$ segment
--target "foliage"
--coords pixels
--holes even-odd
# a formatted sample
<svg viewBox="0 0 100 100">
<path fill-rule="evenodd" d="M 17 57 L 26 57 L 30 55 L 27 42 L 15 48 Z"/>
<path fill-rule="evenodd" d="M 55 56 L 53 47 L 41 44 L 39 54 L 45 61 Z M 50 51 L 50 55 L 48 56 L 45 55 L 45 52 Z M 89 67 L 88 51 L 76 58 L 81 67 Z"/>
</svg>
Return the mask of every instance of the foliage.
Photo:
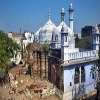
<svg viewBox="0 0 100 100">
<path fill-rule="evenodd" d="M 16 43 L 10 38 L 8 38 L 8 36 L 5 32 L 1 31 L 0 32 L 0 68 L 4 69 L 7 68 L 8 63 L 9 65 L 10 60 L 14 55 L 15 51 L 19 49 L 19 45 Z"/>
<path fill-rule="evenodd" d="M 90 49 L 91 48 L 92 38 L 89 36 L 79 39 L 80 38 L 76 38 L 76 47 L 81 48 Z"/>
</svg>

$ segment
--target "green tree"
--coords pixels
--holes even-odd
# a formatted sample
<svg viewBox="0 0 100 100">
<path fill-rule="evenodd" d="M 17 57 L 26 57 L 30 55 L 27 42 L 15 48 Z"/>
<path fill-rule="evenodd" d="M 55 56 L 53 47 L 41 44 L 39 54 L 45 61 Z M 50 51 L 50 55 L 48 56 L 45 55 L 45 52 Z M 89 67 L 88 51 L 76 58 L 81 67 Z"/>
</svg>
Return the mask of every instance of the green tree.
<svg viewBox="0 0 100 100">
<path fill-rule="evenodd" d="M 76 45 L 75 43 L 76 47 L 81 48 L 90 49 L 91 48 L 92 38 L 93 37 L 88 36 L 80 39 L 77 37 L 76 37 L 75 41 Z"/>
<path fill-rule="evenodd" d="M 7 69 L 8 71 L 8 64 L 10 63 L 10 59 L 14 56 L 15 51 L 16 51 L 20 48 L 19 45 L 10 38 L 8 38 L 8 36 L 5 32 L 1 31 L 0 32 L 0 70 L 1 74 L 3 70 L 4 73 Z"/>
</svg>

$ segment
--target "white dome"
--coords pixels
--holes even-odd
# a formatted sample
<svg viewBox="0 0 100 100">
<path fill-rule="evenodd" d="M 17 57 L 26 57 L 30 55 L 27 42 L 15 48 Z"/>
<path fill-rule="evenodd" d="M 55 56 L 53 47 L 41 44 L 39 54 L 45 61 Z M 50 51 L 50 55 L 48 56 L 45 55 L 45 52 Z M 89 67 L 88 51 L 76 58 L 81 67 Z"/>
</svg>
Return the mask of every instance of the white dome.
<svg viewBox="0 0 100 100">
<path fill-rule="evenodd" d="M 55 32 L 56 28 L 56 26 L 51 20 L 50 18 L 45 25 L 41 28 L 41 32 L 44 33 L 51 33 Z"/>
<path fill-rule="evenodd" d="M 67 32 L 71 34 L 73 33 L 71 29 L 68 27 L 64 21 L 62 21 L 57 28 L 58 33 L 61 33 L 62 25 L 63 27 L 65 32 Z"/>
<path fill-rule="evenodd" d="M 35 37 L 42 43 L 46 41 L 49 43 L 50 41 L 51 43 L 52 35 L 53 34 L 56 32 L 56 28 L 57 28 L 55 24 L 52 22 L 50 18 L 49 19 L 46 24 L 42 27 L 35 33 Z"/>
</svg>

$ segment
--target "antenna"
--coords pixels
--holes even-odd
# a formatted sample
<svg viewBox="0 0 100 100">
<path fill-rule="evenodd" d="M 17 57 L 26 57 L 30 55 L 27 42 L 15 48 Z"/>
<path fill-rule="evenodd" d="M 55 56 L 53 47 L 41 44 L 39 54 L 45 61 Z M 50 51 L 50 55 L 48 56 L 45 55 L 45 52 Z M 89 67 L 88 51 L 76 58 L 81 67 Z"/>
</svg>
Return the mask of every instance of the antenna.
<svg viewBox="0 0 100 100">
<path fill-rule="evenodd" d="M 20 26 L 20 30 L 19 33 L 20 35 L 22 31 Z"/>
</svg>

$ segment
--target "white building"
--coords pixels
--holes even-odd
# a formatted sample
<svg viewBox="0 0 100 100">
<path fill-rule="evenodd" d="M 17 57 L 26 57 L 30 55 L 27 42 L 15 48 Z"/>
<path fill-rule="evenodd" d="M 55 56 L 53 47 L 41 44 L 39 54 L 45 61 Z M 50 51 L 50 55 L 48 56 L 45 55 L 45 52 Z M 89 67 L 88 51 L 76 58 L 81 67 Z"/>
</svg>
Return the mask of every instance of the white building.
<svg viewBox="0 0 100 100">
<path fill-rule="evenodd" d="M 91 61 L 94 62 L 92 61 L 98 60 L 98 51 L 99 43 L 97 39 L 96 42 L 95 48 L 94 50 L 86 51 L 82 51 L 80 52 L 78 48 L 75 48 L 75 42 L 72 40 L 74 39 L 73 36 L 70 35 L 66 29 L 63 29 L 61 33 L 61 59 L 65 62 L 62 65 L 63 68 L 64 66 L 63 77 L 64 91 L 63 100 L 72 100 L 72 98 L 76 96 L 77 97 L 78 95 L 83 96 L 86 94 L 88 94 L 86 95 L 93 93 L 91 92 L 95 92 L 95 89 L 96 79 L 91 76 L 91 72 L 92 68 L 96 66 L 96 63 L 91 63 Z M 96 34 L 100 34 L 100 33 L 95 32 L 97 33 L 95 33 L 95 39 L 100 37 L 96 37 L 97 36 Z"/>
<path fill-rule="evenodd" d="M 98 58 L 99 42 L 99 38 L 100 34 L 96 26 L 96 30 L 94 33 L 93 46 L 94 46 L 93 50 L 87 51 L 80 51 L 79 48 L 75 48 L 75 39 L 73 29 L 73 12 L 72 3 L 69 7 L 69 27 L 65 24 L 64 20 L 63 19 L 61 23 L 58 27 L 59 31 L 60 31 L 59 35 L 61 35 L 60 38 L 61 36 L 60 46 L 57 46 L 58 42 L 56 38 L 54 42 L 54 37 L 53 40 L 53 45 L 51 45 L 51 53 L 49 57 L 48 77 L 49 81 L 53 83 L 61 92 L 63 94 L 62 97 L 63 100 L 70 100 L 81 97 L 81 96 L 90 95 L 96 92 L 95 85 L 96 87 L 96 79 L 95 75 L 97 75 L 97 73 L 92 72 L 92 70 L 94 67 L 97 68 L 97 61 L 99 57 Z M 63 15 L 62 17 L 64 17 Z M 53 35 L 55 35 L 56 33 Z"/>
<path fill-rule="evenodd" d="M 23 44 L 23 48 L 27 48 L 26 47 L 29 43 L 33 43 L 34 41 L 34 33 L 30 32 L 24 32 L 23 35 L 24 33 L 24 38 L 22 39 L 23 41 L 22 40 Z"/>
</svg>

